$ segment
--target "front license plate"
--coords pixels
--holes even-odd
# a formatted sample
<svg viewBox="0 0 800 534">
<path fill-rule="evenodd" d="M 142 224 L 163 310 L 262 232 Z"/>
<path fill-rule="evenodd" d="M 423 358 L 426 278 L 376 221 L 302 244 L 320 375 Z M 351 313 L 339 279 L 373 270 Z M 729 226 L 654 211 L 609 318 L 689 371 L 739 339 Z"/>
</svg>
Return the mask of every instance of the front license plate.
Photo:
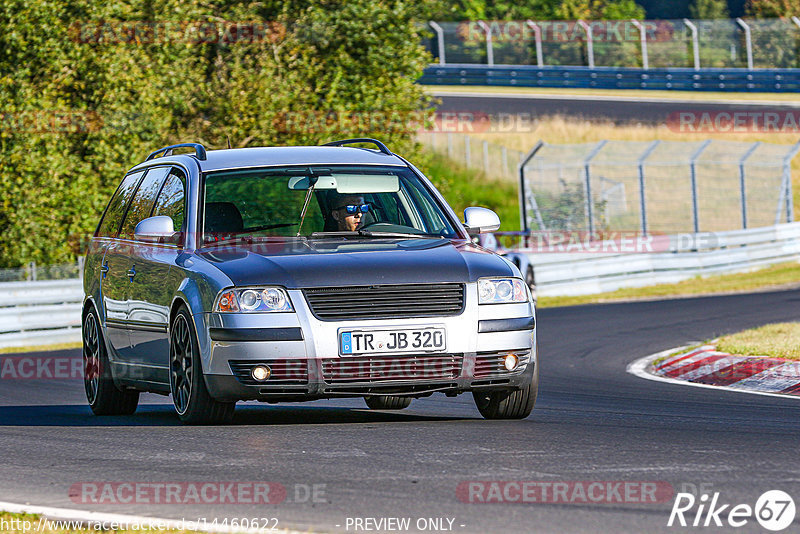
<svg viewBox="0 0 800 534">
<path fill-rule="evenodd" d="M 341 355 L 356 355 L 382 353 L 437 352 L 442 352 L 446 350 L 446 330 L 442 327 L 421 327 L 417 328 L 381 330 L 345 330 L 339 332 L 339 346 Z"/>
</svg>

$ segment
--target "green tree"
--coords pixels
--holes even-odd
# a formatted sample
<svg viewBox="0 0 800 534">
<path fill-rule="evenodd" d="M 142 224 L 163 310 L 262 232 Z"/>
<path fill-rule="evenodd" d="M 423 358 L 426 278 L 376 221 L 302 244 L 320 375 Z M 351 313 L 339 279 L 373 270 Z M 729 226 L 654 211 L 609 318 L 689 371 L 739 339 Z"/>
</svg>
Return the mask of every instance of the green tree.
<svg viewBox="0 0 800 534">
<path fill-rule="evenodd" d="M 726 0 L 695 0 L 690 7 L 691 17 L 695 19 L 723 19 L 730 18 L 727 2 Z"/>
<path fill-rule="evenodd" d="M 747 0 L 745 7 L 745 11 L 750 16 L 762 18 L 766 18 L 787 17 L 797 15 L 799 11 L 796 0 Z"/>
<path fill-rule="evenodd" d="M 313 144 L 343 136 L 377 135 L 405 153 L 413 148 L 414 123 L 406 116 L 427 108 L 428 100 L 416 82 L 430 58 L 421 46 L 416 20 L 427 18 L 421 6 L 401 0 L 348 0 L 278 1 L 168 0 L 160 5 L 150 0 L 130 0 L 126 3 L 68 0 L 9 0 L 0 5 L 0 97 L 4 124 L 0 130 L 0 234 L 0 266 L 16 266 L 29 261 L 56 263 L 72 260 L 86 235 L 92 232 L 109 196 L 127 170 L 155 148 L 180 141 L 200 141 L 212 148 L 224 148 L 228 135 L 236 146 Z M 269 27 L 262 39 L 245 40 L 225 37 L 226 20 Z M 212 23 L 224 31 L 207 40 L 189 32 L 180 22 L 188 20 L 190 28 Z"/>
</svg>

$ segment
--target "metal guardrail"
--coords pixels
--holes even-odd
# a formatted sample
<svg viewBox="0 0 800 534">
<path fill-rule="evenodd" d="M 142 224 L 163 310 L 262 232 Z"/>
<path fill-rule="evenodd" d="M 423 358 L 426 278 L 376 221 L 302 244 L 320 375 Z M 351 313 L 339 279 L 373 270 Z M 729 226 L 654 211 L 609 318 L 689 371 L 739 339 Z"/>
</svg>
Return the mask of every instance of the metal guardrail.
<svg viewBox="0 0 800 534">
<path fill-rule="evenodd" d="M 726 232 L 664 237 L 669 244 L 660 248 L 666 251 L 630 254 L 577 252 L 535 252 L 529 249 L 514 251 L 525 253 L 534 267 L 538 296 L 571 296 L 605 292 L 625 288 L 677 282 L 698 276 L 740 272 L 781 262 L 800 261 L 800 221 L 770 227 Z"/>
<path fill-rule="evenodd" d="M 429 85 L 463 85 L 574 88 L 676 90 L 750 92 L 800 92 L 800 69 L 786 69 L 752 70 L 737 68 L 653 68 L 649 69 L 610 67 L 541 67 L 530 65 L 501 65 L 450 64 L 428 66 L 418 83 Z"/>
<path fill-rule="evenodd" d="M 769 227 L 726 232 L 654 237 L 658 249 L 665 251 L 632 254 L 575 252 L 541 252 L 530 249 L 518 249 L 513 252 L 526 254 L 534 268 L 538 296 L 581 295 L 615 290 L 621 288 L 676 282 L 697 276 L 738 272 L 781 262 L 800 261 L 800 222 Z M 80 342 L 82 283 L 79 279 L 67 280 L 0 283 L 0 348 L 75 342 Z M 600 251 L 614 247 L 600 244 Z"/>
<path fill-rule="evenodd" d="M 0 283 L 0 348 L 76 342 L 80 341 L 81 313 L 81 305 L 83 297 L 82 284 L 80 279 Z"/>
</svg>

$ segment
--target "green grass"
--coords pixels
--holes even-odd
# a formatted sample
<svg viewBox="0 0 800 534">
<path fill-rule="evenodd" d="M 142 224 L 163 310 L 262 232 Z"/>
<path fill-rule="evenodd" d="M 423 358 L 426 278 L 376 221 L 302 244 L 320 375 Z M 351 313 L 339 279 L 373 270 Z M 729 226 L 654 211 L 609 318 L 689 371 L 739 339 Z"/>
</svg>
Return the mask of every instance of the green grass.
<svg viewBox="0 0 800 534">
<path fill-rule="evenodd" d="M 720 338 L 716 344 L 717 350 L 737 355 L 750 356 L 764 356 L 800 360 L 800 322 L 781 323 L 769 324 L 758 328 L 750 329 Z"/>
<path fill-rule="evenodd" d="M 537 303 L 538 307 L 551 307 L 643 299 L 652 299 L 725 293 L 736 293 L 767 289 L 795 284 L 800 284 L 800 263 L 782 263 L 752 272 L 702 277 L 698 277 L 672 284 L 664 284 L 635 288 L 626 288 L 612 292 L 570 297 L 540 297 Z"/>
<path fill-rule="evenodd" d="M 470 169 L 449 159 L 447 156 L 429 151 L 424 151 L 419 166 L 423 172 L 432 182 L 459 216 L 463 216 L 463 209 L 472 206 L 486 207 L 496 212 L 501 220 L 501 231 L 519 231 L 520 225 L 518 186 L 515 182 L 488 179 L 481 171 Z"/>
<path fill-rule="evenodd" d="M 746 101 L 762 101 L 796 103 L 797 99 L 795 94 L 789 93 L 745 93 L 663 90 L 624 90 L 602 89 L 558 88 L 521 87 L 499 86 L 462 86 L 428 85 L 424 87 L 428 93 L 447 92 L 511 94 L 550 95 L 603 96 L 638 98 L 650 98 L 662 100 L 692 100 L 697 102 L 720 100 L 728 100 L 737 102 Z"/>
</svg>

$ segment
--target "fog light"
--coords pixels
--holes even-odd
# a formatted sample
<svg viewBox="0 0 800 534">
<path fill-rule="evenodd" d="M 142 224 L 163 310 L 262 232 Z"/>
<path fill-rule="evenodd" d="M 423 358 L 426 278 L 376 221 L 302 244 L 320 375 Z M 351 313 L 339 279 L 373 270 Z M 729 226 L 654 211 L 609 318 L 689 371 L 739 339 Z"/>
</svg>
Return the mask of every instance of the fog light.
<svg viewBox="0 0 800 534">
<path fill-rule="evenodd" d="M 264 381 L 268 379 L 271 375 L 271 369 L 267 366 L 260 365 L 252 368 L 251 374 L 252 378 L 258 381 Z"/>
<path fill-rule="evenodd" d="M 517 368 L 519 361 L 518 357 L 514 354 L 509 354 L 505 357 L 504 362 L 505 367 L 508 371 L 512 371 Z"/>
</svg>

